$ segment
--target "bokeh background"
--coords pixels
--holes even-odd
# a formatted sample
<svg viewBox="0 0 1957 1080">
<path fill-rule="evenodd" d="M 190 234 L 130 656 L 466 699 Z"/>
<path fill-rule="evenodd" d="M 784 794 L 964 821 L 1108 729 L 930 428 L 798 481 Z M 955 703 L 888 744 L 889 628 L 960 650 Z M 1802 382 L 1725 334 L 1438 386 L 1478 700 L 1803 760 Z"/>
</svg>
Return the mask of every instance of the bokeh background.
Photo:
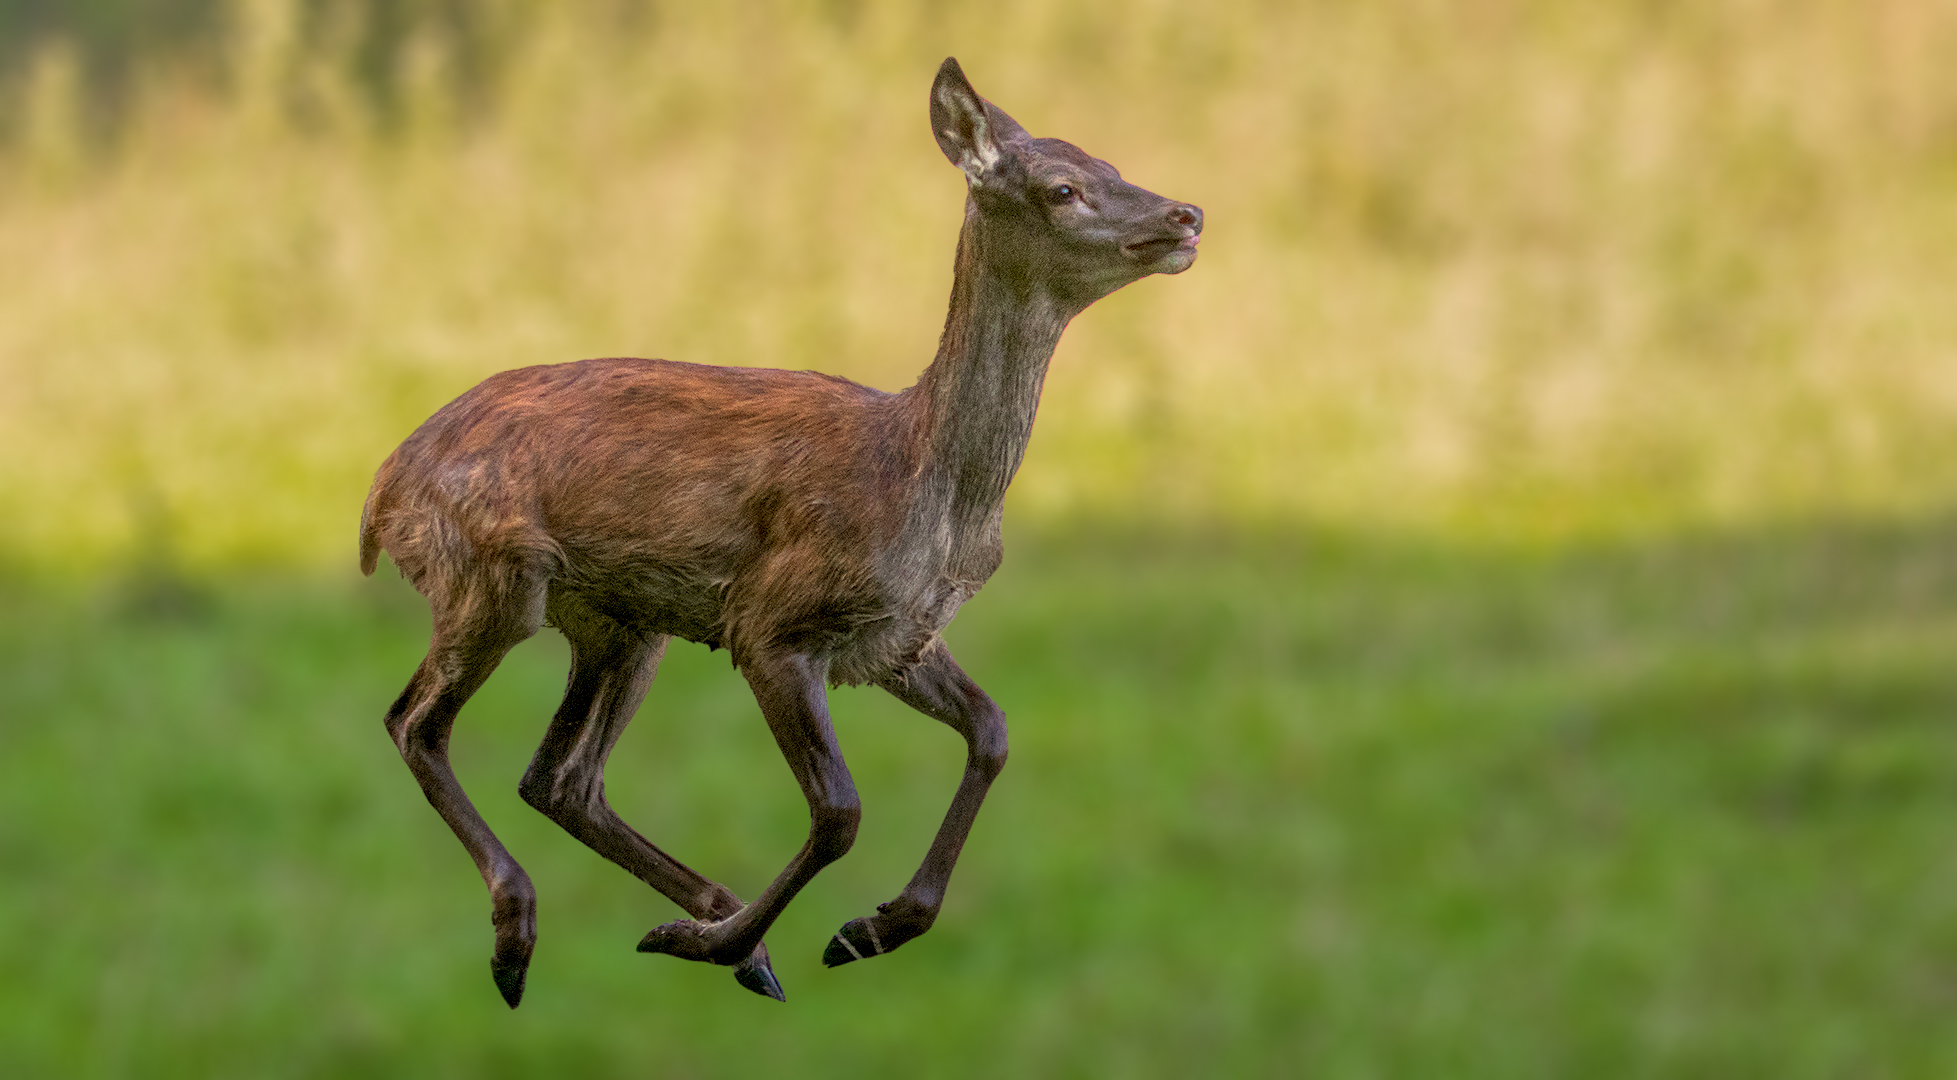
<svg viewBox="0 0 1957 1080">
<path fill-rule="evenodd" d="M 1957 5 L 1944 0 L 984 3 L 548 3 L 511 0 L 0 1 L 0 916 L 0 1073 L 10 1076 L 679 1075 L 1950 1076 L 1957 1069 L 1957 162 Z M 1032 132 L 1070 138 L 1148 188 L 1204 206 L 1210 235 L 1192 273 L 1134 284 L 1079 318 L 1055 356 L 1036 439 L 1009 502 L 1007 565 L 947 636 L 1013 720 L 1013 750 L 933 934 L 874 964 L 821 969 L 827 935 L 902 887 L 957 783 L 962 744 L 876 691 L 837 691 L 832 706 L 867 806 L 857 848 L 807 890 L 769 936 L 789 1004 L 747 995 L 722 971 L 631 952 L 674 908 L 520 804 L 514 787 L 560 691 L 567 656 L 553 632 L 521 647 L 463 713 L 454 747 L 463 783 L 539 885 L 541 938 L 523 1008 L 506 1012 L 487 975 L 487 901 L 470 862 L 416 790 L 379 723 L 425 647 L 426 611 L 403 581 L 355 573 L 355 521 L 373 466 L 428 413 L 494 370 L 603 354 L 820 369 L 896 390 L 922 369 L 941 326 L 963 185 L 927 135 L 928 80 L 945 54 Z M 725 654 L 676 649 L 608 776 L 620 812 L 668 850 L 751 896 L 798 845 L 806 811 Z"/>
</svg>

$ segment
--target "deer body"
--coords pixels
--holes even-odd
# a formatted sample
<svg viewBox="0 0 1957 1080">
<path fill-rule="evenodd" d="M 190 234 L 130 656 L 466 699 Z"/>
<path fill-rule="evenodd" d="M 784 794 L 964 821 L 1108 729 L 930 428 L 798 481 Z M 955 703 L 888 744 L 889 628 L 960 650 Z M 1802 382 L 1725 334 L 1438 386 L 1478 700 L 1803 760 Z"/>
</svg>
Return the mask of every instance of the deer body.
<svg viewBox="0 0 1957 1080">
<path fill-rule="evenodd" d="M 1193 260 L 1201 212 L 1122 183 L 1111 167 L 1058 140 L 1034 140 L 974 92 L 950 59 L 933 85 L 933 131 L 972 189 L 959 239 L 951 309 L 937 355 L 915 386 L 893 395 L 823 374 L 614 358 L 509 371 L 490 378 L 436 413 L 381 465 L 362 517 L 361 564 L 371 574 L 383 548 L 430 602 L 435 627 L 429 655 L 389 714 L 387 728 L 431 801 L 474 857 L 491 891 L 497 943 L 491 970 L 508 1003 L 517 1005 L 536 932 L 532 884 L 468 802 L 445 759 L 453 716 L 509 649 L 548 622 L 564 632 L 574 655 L 567 695 L 520 788 L 525 798 L 582 840 L 670 897 L 693 917 L 652 930 L 639 949 L 731 965 L 745 987 L 781 998 L 761 936 L 797 890 L 852 843 L 860 807 L 828 721 L 822 684 L 878 684 L 967 738 L 968 770 L 931 851 L 903 895 L 837 933 L 823 959 L 832 966 L 890 950 L 928 929 L 980 800 L 1005 759 L 1004 716 L 953 662 L 938 633 L 1000 565 L 1002 499 L 1028 444 L 1046 368 L 1067 321 L 1099 296 L 1150 272 L 1180 272 Z M 810 841 L 751 905 L 672 859 L 620 821 L 603 798 L 603 762 L 646 691 L 671 637 L 730 649 L 811 804 Z"/>
</svg>

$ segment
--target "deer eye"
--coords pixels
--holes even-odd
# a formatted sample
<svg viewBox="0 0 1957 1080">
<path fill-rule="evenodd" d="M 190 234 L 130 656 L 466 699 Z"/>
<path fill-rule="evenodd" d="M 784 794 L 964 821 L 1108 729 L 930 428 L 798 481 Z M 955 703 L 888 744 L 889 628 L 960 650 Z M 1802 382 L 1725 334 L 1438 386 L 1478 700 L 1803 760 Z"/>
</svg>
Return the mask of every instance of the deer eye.
<svg viewBox="0 0 1957 1080">
<path fill-rule="evenodd" d="M 1046 194 L 1048 200 L 1051 204 L 1060 205 L 1075 200 L 1079 195 L 1078 189 L 1071 184 L 1063 183 L 1049 188 Z"/>
</svg>

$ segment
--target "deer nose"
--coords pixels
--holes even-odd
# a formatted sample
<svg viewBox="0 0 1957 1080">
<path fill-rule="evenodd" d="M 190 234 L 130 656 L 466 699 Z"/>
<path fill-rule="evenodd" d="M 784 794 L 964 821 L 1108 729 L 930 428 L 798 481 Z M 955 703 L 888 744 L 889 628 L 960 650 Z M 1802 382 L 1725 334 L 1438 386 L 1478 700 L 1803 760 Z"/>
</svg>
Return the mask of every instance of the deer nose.
<svg viewBox="0 0 1957 1080">
<path fill-rule="evenodd" d="M 1200 233 L 1203 225 L 1203 213 L 1200 208 L 1190 204 L 1179 204 L 1169 208 L 1168 219 L 1172 224 L 1193 230 L 1196 233 Z"/>
</svg>

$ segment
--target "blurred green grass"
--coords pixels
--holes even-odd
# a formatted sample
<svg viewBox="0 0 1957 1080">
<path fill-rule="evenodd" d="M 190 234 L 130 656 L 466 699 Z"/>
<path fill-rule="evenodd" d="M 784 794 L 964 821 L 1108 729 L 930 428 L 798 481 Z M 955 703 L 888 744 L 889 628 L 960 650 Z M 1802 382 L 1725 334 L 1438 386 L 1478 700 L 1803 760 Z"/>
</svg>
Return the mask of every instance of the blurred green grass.
<svg viewBox="0 0 1957 1080">
<path fill-rule="evenodd" d="M 770 935 L 789 1005 L 754 998 L 721 971 L 634 954 L 635 940 L 672 907 L 518 802 L 514 785 L 560 691 L 566 652 L 550 630 L 518 650 L 464 712 L 454 746 L 463 783 L 539 884 L 541 940 L 523 1009 L 507 1013 L 487 976 L 487 903 L 472 867 L 400 766 L 378 720 L 424 647 L 425 615 L 404 582 L 273 579 L 65 592 L 14 581 L 0 661 L 0 1071 L 9 1076 L 681 1075 L 1947 1076 L 1957 1067 L 1957 878 L 1948 825 L 1957 809 L 1957 522 L 1946 516 L 1850 526 L 1812 525 L 1553 551 L 1420 544 L 1341 532 L 1162 536 L 1132 529 L 1020 538 L 1003 573 L 951 630 L 959 657 L 1011 714 L 1014 749 L 934 932 L 892 956 L 830 973 L 817 960 L 829 932 L 898 890 L 928 842 L 963 760 L 955 737 L 874 691 L 837 691 L 833 708 L 867 807 L 858 847 L 806 891 Z M 739 679 L 718 654 L 678 648 L 609 769 L 610 794 L 628 819 L 693 865 L 752 893 L 796 846 L 806 812 Z"/>
</svg>

